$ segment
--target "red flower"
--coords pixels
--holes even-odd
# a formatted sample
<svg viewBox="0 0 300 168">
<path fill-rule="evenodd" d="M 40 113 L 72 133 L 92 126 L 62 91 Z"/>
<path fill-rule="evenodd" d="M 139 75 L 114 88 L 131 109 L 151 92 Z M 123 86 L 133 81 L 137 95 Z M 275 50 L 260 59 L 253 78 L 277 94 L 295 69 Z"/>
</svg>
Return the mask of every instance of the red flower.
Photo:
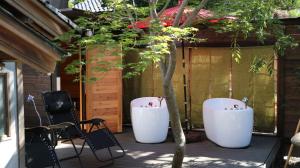
<svg viewBox="0 0 300 168">
<path fill-rule="evenodd" d="M 208 20 L 208 22 L 213 23 L 217 23 L 221 20 L 219 19 L 211 19 L 213 20 Z"/>
<path fill-rule="evenodd" d="M 151 107 L 154 105 L 152 104 L 154 103 L 150 102 L 147 104 Z"/>
</svg>

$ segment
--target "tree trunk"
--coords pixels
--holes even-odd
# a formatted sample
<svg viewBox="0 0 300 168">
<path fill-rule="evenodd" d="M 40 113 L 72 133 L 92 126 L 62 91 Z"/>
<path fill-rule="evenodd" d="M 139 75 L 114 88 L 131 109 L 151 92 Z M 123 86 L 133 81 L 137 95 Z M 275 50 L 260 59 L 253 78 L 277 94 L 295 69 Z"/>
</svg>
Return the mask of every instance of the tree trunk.
<svg viewBox="0 0 300 168">
<path fill-rule="evenodd" d="M 181 168 L 182 166 L 183 161 L 185 152 L 185 146 L 186 142 L 184 133 L 181 124 L 179 109 L 176 101 L 176 97 L 171 80 L 175 70 L 176 62 L 176 47 L 175 42 L 174 42 L 170 44 L 170 52 L 169 59 L 167 67 L 166 66 L 163 59 L 162 59 L 160 63 L 160 67 L 163 78 L 163 90 L 167 105 L 170 116 L 172 132 L 174 137 L 175 143 L 176 143 L 174 155 L 173 157 L 172 168 Z"/>
<path fill-rule="evenodd" d="M 176 100 L 176 97 L 173 89 L 173 85 L 170 83 L 169 85 L 165 85 L 163 86 L 164 94 L 166 97 L 166 101 L 167 105 L 170 115 L 172 131 L 176 145 L 175 148 L 174 156 L 173 157 L 172 168 L 181 168 L 182 166 L 183 161 L 185 152 L 185 145 L 186 143 L 185 136 L 182 129 L 179 111 Z"/>
</svg>

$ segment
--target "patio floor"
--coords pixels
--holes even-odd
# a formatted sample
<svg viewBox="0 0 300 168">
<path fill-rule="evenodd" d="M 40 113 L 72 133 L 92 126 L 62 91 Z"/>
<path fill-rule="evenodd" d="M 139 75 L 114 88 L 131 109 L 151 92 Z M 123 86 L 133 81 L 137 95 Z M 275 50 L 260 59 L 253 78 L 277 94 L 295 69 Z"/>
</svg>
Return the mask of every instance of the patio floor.
<svg viewBox="0 0 300 168">
<path fill-rule="evenodd" d="M 242 149 L 229 149 L 220 147 L 207 140 L 204 140 L 200 142 L 187 144 L 186 149 L 186 153 L 184 161 L 184 167 L 193 168 L 250 168 L 255 167 L 268 168 L 274 159 L 279 147 L 279 141 L 277 137 L 259 136 L 253 136 L 251 144 L 248 148 Z M 132 168 L 171 167 L 172 154 L 174 147 L 174 143 L 170 141 L 159 144 L 146 144 L 136 143 L 133 134 L 131 130 L 128 130 L 121 134 L 117 134 L 116 137 L 123 146 L 126 151 L 126 155 L 123 157 L 115 160 L 114 164 L 107 167 L 112 168 Z M 81 160 L 84 166 L 85 167 L 90 168 L 99 167 L 101 164 L 95 158 L 86 145 L 85 149 L 81 155 Z M 73 155 L 74 151 L 69 144 L 60 144 L 57 148 L 58 157 Z M 78 158 L 65 161 L 61 161 L 62 167 L 66 168 L 70 167 L 75 168 L 79 166 Z M 82 140 L 76 140 L 76 144 L 80 144 Z"/>
</svg>

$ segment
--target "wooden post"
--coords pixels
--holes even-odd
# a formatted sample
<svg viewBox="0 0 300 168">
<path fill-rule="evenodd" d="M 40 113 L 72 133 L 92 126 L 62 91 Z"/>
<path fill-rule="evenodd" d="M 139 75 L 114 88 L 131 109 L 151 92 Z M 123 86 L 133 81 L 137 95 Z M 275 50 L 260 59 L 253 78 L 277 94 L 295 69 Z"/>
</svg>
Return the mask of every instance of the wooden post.
<svg viewBox="0 0 300 168">
<path fill-rule="evenodd" d="M 79 67 L 80 65 L 79 80 L 79 103 L 80 101 L 79 106 L 80 107 L 79 114 L 80 120 L 84 119 L 83 118 L 83 96 L 82 92 L 83 94 L 82 85 L 82 71 L 81 58 L 82 60 L 81 51 L 81 44 L 79 47 L 79 59 L 80 63 Z M 82 129 L 84 129 L 83 127 Z"/>
<path fill-rule="evenodd" d="M 184 122 L 185 126 L 185 130 L 187 134 L 189 130 L 190 125 L 189 127 L 188 107 L 188 96 L 190 96 L 186 94 L 188 94 L 188 90 L 187 86 L 188 88 L 187 79 L 187 69 L 185 57 L 184 45 L 184 41 L 182 39 L 182 46 L 181 44 L 182 54 L 182 63 L 183 79 L 183 83 L 184 99 L 184 112 L 185 120 Z"/>
<path fill-rule="evenodd" d="M 23 84 L 22 65 L 20 62 L 16 62 L 16 66 L 17 82 L 17 98 L 18 96 L 17 105 L 17 121 L 18 125 L 17 130 L 18 148 L 19 154 L 18 152 L 19 162 L 19 167 L 25 167 L 25 133 L 24 128 L 25 124 L 24 117 L 24 95 L 23 90 L 24 92 Z"/>
<path fill-rule="evenodd" d="M 188 97 L 187 103 L 188 101 L 188 115 L 190 130 L 192 130 L 192 107 L 191 102 L 192 104 L 191 97 L 191 78 L 192 62 L 191 64 L 192 58 L 192 48 L 188 48 L 188 70 L 187 68 L 188 78 L 187 84 L 188 90 L 188 95 L 187 99 Z"/>
</svg>

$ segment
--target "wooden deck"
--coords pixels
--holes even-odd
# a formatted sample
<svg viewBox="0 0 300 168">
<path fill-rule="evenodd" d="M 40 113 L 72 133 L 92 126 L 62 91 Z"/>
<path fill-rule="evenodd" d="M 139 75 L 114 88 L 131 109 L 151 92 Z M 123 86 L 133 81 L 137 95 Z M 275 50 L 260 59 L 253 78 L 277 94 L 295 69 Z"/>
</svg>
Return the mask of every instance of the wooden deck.
<svg viewBox="0 0 300 168">
<path fill-rule="evenodd" d="M 276 137 L 258 136 L 253 136 L 251 144 L 248 148 L 242 149 L 229 149 L 220 147 L 207 140 L 202 141 L 202 142 L 187 144 L 186 149 L 186 153 L 184 161 L 184 167 L 191 168 L 250 168 L 255 167 L 264 168 L 268 168 L 274 159 L 279 147 L 279 141 Z M 126 156 L 115 160 L 114 164 L 107 167 L 112 168 L 158 168 L 171 167 L 172 154 L 174 147 L 174 143 L 170 141 L 159 144 L 143 144 L 135 142 L 132 130 L 116 135 L 116 136 L 126 151 Z M 91 168 L 102 166 L 94 157 L 91 151 L 86 146 L 81 158 L 84 167 Z M 57 148 L 58 157 L 66 156 L 70 156 L 74 151 L 69 144 L 60 144 Z M 77 159 L 73 159 L 61 162 L 63 168 L 80 167 Z M 82 140 L 77 140 L 76 143 L 79 144 Z"/>
</svg>

